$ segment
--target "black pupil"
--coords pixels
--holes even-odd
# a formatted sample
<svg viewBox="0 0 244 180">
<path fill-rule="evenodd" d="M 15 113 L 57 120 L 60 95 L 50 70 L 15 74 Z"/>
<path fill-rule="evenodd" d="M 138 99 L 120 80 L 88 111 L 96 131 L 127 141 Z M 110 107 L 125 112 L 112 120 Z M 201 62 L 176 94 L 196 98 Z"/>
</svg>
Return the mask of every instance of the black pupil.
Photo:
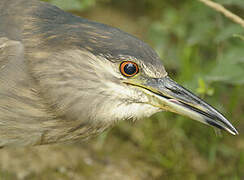
<svg viewBox="0 0 244 180">
<path fill-rule="evenodd" d="M 129 63 L 125 65 L 124 68 L 124 72 L 129 75 L 131 75 L 135 73 L 136 71 L 137 70 L 135 65 L 131 63 Z"/>
</svg>

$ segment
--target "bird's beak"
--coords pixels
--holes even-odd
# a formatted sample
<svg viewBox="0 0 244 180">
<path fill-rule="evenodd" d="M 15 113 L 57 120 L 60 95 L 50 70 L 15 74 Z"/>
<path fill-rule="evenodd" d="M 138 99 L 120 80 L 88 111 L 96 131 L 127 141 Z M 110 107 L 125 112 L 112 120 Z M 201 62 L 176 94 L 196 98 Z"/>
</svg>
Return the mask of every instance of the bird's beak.
<svg viewBox="0 0 244 180">
<path fill-rule="evenodd" d="M 149 98 L 149 103 L 154 106 L 159 108 L 165 110 L 180 114 L 201 122 L 208 125 L 216 127 L 220 129 L 223 129 L 234 135 L 238 135 L 238 132 L 227 119 L 216 110 L 191 92 L 189 91 L 172 80 L 168 76 L 161 78 L 151 78 L 145 77 L 140 75 L 134 78 L 128 79 L 124 81 L 127 85 L 132 85 L 142 90 L 146 93 Z"/>
</svg>

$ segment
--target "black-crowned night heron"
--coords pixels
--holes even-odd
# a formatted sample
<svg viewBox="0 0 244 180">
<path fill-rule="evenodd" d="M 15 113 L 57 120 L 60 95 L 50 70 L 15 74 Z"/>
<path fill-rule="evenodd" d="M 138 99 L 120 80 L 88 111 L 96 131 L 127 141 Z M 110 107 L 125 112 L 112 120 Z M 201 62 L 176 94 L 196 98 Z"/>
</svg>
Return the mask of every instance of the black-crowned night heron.
<svg viewBox="0 0 244 180">
<path fill-rule="evenodd" d="M 0 146 L 23 145 L 34 145 L 68 141 L 80 138 L 87 138 L 96 134 L 100 133 L 120 120 L 130 119 L 135 120 L 165 110 L 184 115 L 201 122 L 227 131 L 234 135 L 239 132 L 215 109 L 169 78 L 158 56 L 149 46 L 138 39 L 118 29 L 102 24 L 93 22 L 74 16 L 46 3 L 33 0 L 0 0 Z"/>
</svg>

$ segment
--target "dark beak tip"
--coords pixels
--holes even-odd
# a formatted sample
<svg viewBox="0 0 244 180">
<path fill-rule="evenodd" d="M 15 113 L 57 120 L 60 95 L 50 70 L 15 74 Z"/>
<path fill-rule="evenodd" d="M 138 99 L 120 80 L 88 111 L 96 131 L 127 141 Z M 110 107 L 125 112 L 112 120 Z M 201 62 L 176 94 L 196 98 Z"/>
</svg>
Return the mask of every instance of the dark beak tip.
<svg viewBox="0 0 244 180">
<path fill-rule="evenodd" d="M 239 133 L 232 125 L 230 129 L 230 126 L 228 129 L 224 129 L 227 131 L 231 134 L 235 136 L 239 135 Z"/>
<path fill-rule="evenodd" d="M 236 135 L 234 136 L 239 135 L 239 133 L 235 128 L 234 130 L 234 134 L 232 135 Z"/>
<path fill-rule="evenodd" d="M 230 124 L 229 130 L 231 134 L 235 136 L 238 135 L 239 135 L 239 133 L 236 128 L 232 125 Z"/>
<path fill-rule="evenodd" d="M 234 126 L 230 124 L 228 128 L 226 128 L 224 129 L 230 133 L 231 134 L 235 136 L 240 134 L 239 133 Z"/>
</svg>

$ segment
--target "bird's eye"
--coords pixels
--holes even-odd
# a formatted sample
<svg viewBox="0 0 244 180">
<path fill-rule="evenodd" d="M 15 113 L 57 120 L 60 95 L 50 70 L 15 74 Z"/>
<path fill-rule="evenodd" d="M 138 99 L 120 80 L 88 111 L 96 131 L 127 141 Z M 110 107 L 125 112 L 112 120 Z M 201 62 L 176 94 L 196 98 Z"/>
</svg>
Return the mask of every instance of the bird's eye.
<svg viewBox="0 0 244 180">
<path fill-rule="evenodd" d="M 136 63 L 129 61 L 125 61 L 121 63 L 120 66 L 120 70 L 121 74 L 127 77 L 131 77 L 137 74 L 139 71 L 138 65 Z"/>
</svg>

